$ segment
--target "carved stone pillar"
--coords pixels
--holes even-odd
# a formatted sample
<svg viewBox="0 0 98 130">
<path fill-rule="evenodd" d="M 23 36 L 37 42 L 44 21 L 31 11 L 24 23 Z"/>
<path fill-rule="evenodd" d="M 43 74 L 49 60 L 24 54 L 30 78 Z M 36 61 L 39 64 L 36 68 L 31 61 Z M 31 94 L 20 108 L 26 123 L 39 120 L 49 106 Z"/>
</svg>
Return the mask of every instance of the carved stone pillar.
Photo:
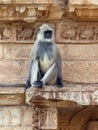
<svg viewBox="0 0 98 130">
<path fill-rule="evenodd" d="M 55 108 L 43 108 L 35 107 L 34 111 L 33 112 L 33 130 L 38 130 L 36 129 L 40 130 L 44 130 L 42 129 L 47 130 L 49 129 L 52 130 L 50 129 L 55 130 L 57 129 L 57 109 Z"/>
<path fill-rule="evenodd" d="M 98 100 L 97 102 L 98 97 L 96 97 L 97 92 L 96 88 L 98 87 L 91 87 L 90 89 L 88 88 L 76 86 L 72 88 L 70 87 L 65 87 L 61 89 L 57 89 L 56 87 L 51 86 L 40 89 L 33 88 L 26 90 L 26 103 L 34 107 L 35 108 L 33 112 L 33 130 L 73 130 L 86 130 L 84 129 L 87 128 L 88 128 L 88 123 L 90 120 L 94 120 L 98 118 L 94 116 L 98 113 L 98 108 L 96 107 L 90 107 L 89 105 L 96 104 L 94 103 L 98 104 Z M 89 127 L 92 125 L 90 122 Z M 90 92 L 88 91 L 89 89 L 90 91 Z"/>
</svg>

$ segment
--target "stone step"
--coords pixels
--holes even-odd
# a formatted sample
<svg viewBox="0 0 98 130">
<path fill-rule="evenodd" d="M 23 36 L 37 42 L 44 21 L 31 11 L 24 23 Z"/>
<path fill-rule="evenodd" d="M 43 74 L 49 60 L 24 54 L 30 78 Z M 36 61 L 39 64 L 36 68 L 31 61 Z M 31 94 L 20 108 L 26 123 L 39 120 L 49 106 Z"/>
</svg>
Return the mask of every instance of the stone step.
<svg viewBox="0 0 98 130">
<path fill-rule="evenodd" d="M 0 105 L 2 106 L 7 105 L 11 106 L 12 105 L 25 105 L 25 104 L 41 106 L 50 107 L 65 107 L 69 106 L 84 105 L 98 105 L 98 84 L 66 84 L 65 82 L 64 87 L 60 88 L 59 88 L 55 86 L 45 86 L 41 89 L 35 88 L 34 87 L 26 90 L 26 93 L 24 87 L 0 87 Z"/>
<path fill-rule="evenodd" d="M 0 106 L 9 105 L 9 106 L 14 105 L 24 105 L 25 103 L 25 89 L 21 87 L 0 87 Z"/>
<path fill-rule="evenodd" d="M 34 104 L 38 106 L 55 107 L 65 107 L 71 105 L 69 106 L 78 105 L 97 105 L 98 103 L 98 84 L 83 84 L 85 85 L 77 84 L 64 84 L 64 87 L 60 88 L 58 88 L 55 86 L 46 86 L 41 89 L 33 88 L 27 89 L 26 94 L 26 103 L 30 105 L 34 105 Z"/>
</svg>

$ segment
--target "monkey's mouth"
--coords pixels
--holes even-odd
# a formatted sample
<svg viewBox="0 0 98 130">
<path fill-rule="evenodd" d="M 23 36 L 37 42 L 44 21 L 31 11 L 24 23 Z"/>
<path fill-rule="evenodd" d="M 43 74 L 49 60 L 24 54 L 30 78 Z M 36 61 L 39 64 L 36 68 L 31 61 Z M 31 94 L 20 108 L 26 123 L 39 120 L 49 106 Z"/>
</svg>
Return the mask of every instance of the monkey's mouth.
<svg viewBox="0 0 98 130">
<path fill-rule="evenodd" d="M 45 39 L 49 39 L 52 38 L 52 31 L 50 30 L 48 30 L 44 32 L 44 37 Z"/>
</svg>

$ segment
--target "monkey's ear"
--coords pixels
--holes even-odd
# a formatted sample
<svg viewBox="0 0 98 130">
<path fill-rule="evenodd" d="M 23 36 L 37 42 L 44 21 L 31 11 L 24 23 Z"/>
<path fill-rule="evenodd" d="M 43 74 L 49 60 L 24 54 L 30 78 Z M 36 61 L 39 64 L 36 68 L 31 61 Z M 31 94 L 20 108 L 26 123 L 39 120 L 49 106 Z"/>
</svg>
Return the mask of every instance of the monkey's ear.
<svg viewBox="0 0 98 130">
<path fill-rule="evenodd" d="M 34 33 L 34 38 L 35 40 L 38 33 L 40 30 L 40 28 L 37 28 Z"/>
<path fill-rule="evenodd" d="M 40 30 L 40 28 L 37 28 L 35 32 L 35 35 L 37 35 Z"/>
</svg>

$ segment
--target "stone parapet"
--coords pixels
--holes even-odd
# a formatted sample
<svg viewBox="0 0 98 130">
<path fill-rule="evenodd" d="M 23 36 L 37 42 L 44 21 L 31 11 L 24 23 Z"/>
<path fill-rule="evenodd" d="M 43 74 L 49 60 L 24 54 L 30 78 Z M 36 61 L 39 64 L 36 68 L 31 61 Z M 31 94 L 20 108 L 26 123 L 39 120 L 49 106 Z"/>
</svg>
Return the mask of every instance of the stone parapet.
<svg viewBox="0 0 98 130">
<path fill-rule="evenodd" d="M 58 88 L 55 86 L 46 86 L 41 89 L 33 88 L 27 89 L 25 93 L 25 88 L 19 87 L 0 87 L 0 105 L 2 106 L 9 105 L 7 106 L 16 105 L 24 105 L 26 104 L 39 106 L 48 107 L 65 107 L 73 105 L 73 106 L 82 105 L 98 105 L 98 84 L 86 85 L 80 84 L 64 84 L 64 87 L 62 88 Z"/>
<path fill-rule="evenodd" d="M 42 89 L 31 88 L 26 91 L 26 103 L 28 104 L 32 104 L 37 106 L 50 107 L 62 107 L 79 105 L 97 105 L 98 103 L 98 87 L 97 83 L 96 85 L 75 85 L 71 84 L 67 85 L 65 84 L 63 88 L 59 88 L 51 86 L 46 86 Z"/>
<path fill-rule="evenodd" d="M 0 106 L 4 106 L 8 105 L 6 106 L 17 105 L 24 105 L 25 103 L 25 92 L 24 88 L 20 87 L 0 87 Z"/>
<path fill-rule="evenodd" d="M 77 0 L 79 1 L 75 0 L 69 0 L 69 12 L 73 13 L 75 14 L 72 14 L 74 19 L 78 19 L 79 21 L 79 19 L 84 20 L 88 20 L 93 21 L 94 20 L 98 20 L 98 13 L 97 15 L 98 9 L 98 1 L 96 0 Z"/>
<path fill-rule="evenodd" d="M 0 4 L 53 4 L 54 2 L 54 0 L 0 0 Z"/>
<path fill-rule="evenodd" d="M 4 1 L 6 0 L 1 0 L 0 3 L 0 21 L 22 21 L 31 22 L 31 23 L 33 22 L 47 19 L 48 20 L 56 20 L 61 18 L 64 12 L 63 10 L 59 10 L 59 8 L 56 8 L 54 2 L 54 0 L 8 0 Z M 58 11 L 58 15 L 57 13 Z M 55 13 L 52 13 L 53 12 Z"/>
</svg>

